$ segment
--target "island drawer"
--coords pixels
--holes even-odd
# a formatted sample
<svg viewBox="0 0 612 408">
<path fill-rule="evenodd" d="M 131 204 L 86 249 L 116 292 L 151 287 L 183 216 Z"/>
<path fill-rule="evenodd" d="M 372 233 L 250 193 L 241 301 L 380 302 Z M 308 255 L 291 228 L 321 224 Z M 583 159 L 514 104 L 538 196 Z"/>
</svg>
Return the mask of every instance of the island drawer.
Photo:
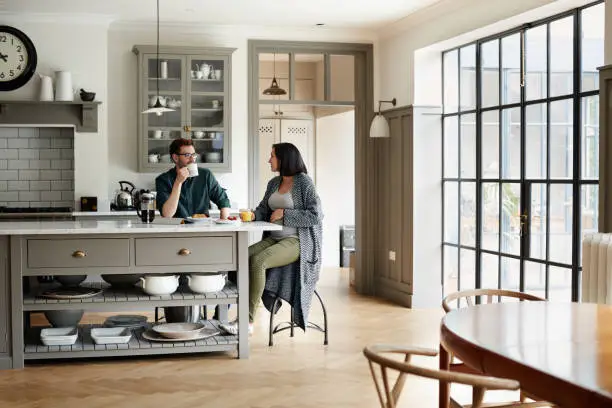
<svg viewBox="0 0 612 408">
<path fill-rule="evenodd" d="M 137 266 L 161 266 L 184 265 L 206 265 L 235 264 L 235 244 L 233 236 L 195 237 L 141 238 L 135 238 L 135 261 Z"/>
<path fill-rule="evenodd" d="M 29 268 L 70 268 L 93 267 L 126 267 L 130 265 L 130 240 L 118 238 L 98 239 L 27 239 L 27 264 Z"/>
</svg>

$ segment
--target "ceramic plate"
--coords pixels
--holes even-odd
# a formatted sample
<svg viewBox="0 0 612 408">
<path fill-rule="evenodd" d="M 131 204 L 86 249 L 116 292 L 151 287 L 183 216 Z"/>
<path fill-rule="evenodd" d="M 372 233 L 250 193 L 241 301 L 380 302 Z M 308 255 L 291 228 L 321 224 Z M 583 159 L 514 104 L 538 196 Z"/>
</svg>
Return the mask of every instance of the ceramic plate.
<svg viewBox="0 0 612 408">
<path fill-rule="evenodd" d="M 209 218 L 200 218 L 186 217 L 185 220 L 192 223 L 211 223 L 211 219 Z"/>
<path fill-rule="evenodd" d="M 205 325 L 201 323 L 169 323 L 165 324 L 160 324 L 153 327 L 152 330 L 158 334 L 166 338 L 179 339 L 192 338 L 195 336 L 197 336 L 200 331 L 205 328 Z"/>
<path fill-rule="evenodd" d="M 63 287 L 59 288 L 47 290 L 41 293 L 40 296 L 47 298 L 56 299 L 79 299 L 93 297 L 99 294 L 104 290 L 96 288 L 76 287 L 67 288 Z"/>
<path fill-rule="evenodd" d="M 111 324 L 115 326 L 126 326 L 139 325 L 147 322 L 147 317 L 140 315 L 114 315 L 116 316 L 111 316 L 106 319 L 105 323 Z"/>
<path fill-rule="evenodd" d="M 192 338 L 172 339 L 164 337 L 157 333 L 151 330 L 144 331 L 142 334 L 142 337 L 147 340 L 153 341 L 166 342 L 170 342 L 191 341 L 200 340 L 220 334 L 220 331 L 216 329 L 205 328 L 200 331 Z"/>
<path fill-rule="evenodd" d="M 239 219 L 235 220 L 221 219 L 214 219 L 215 223 L 220 224 L 237 224 L 241 223 L 241 220 Z"/>
</svg>

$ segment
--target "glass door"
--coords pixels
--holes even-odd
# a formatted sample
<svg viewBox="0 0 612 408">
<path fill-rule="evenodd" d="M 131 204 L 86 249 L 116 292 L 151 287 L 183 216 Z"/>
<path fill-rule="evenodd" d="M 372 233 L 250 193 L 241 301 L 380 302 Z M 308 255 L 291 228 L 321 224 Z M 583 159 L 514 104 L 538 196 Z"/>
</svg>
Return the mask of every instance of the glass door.
<svg viewBox="0 0 612 408">
<path fill-rule="evenodd" d="M 144 160 L 149 166 L 165 168 L 172 162 L 169 153 L 169 145 L 173 139 L 180 138 L 183 134 L 184 117 L 183 110 L 183 96 L 186 85 L 184 77 L 185 58 L 168 55 L 160 55 L 159 62 L 155 55 L 148 55 L 145 59 L 146 66 L 144 79 L 147 91 L 144 95 L 143 106 L 151 107 L 156 103 L 158 83 L 159 83 L 159 98 L 162 106 L 174 109 L 170 112 L 166 112 L 159 116 L 153 114 L 141 115 L 147 133 L 144 152 L 146 156 Z"/>
</svg>

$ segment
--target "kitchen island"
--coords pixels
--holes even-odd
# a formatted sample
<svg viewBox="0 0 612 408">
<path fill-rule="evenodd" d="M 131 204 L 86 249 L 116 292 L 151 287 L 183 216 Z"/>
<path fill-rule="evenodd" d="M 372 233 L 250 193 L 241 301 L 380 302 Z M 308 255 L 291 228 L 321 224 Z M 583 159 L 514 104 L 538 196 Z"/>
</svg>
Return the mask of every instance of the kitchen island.
<svg viewBox="0 0 612 408">
<path fill-rule="evenodd" d="M 0 368 L 23 368 L 25 360 L 188 353 L 219 351 L 236 351 L 239 358 L 248 358 L 248 233 L 281 229 L 278 225 L 261 222 L 229 224 L 202 223 L 182 224 L 177 219 L 158 219 L 152 224 L 145 224 L 138 221 L 44 221 L 0 222 Z M 121 345 L 95 345 L 90 336 L 91 326 L 79 326 L 79 339 L 73 346 L 43 346 L 38 337 L 41 328 L 28 327 L 26 315 L 34 311 L 56 310 L 123 311 L 150 309 L 166 306 L 195 305 L 238 304 L 239 334 L 235 336 L 223 334 L 198 341 L 161 343 L 145 340 L 135 329 L 129 343 Z M 237 271 L 237 284 L 228 283 L 221 292 L 202 294 L 192 293 L 188 288 L 180 287 L 173 295 L 149 296 L 139 288 L 119 289 L 101 283 L 96 285 L 105 291 L 92 298 L 61 300 L 44 298 L 37 296 L 46 284 L 38 284 L 36 276 L 65 275 L 135 274 L 180 274 L 221 271 Z M 206 325 L 218 328 L 219 321 L 207 320 Z"/>
</svg>

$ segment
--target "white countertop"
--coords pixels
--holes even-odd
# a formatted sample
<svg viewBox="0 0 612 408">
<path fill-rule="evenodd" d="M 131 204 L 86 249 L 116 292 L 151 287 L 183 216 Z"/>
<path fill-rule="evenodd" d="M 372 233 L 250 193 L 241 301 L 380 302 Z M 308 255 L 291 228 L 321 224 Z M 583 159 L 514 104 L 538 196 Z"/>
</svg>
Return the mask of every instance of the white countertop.
<svg viewBox="0 0 612 408">
<path fill-rule="evenodd" d="M 240 222 L 232 224 L 217 224 L 213 222 L 208 222 L 189 224 L 180 224 L 181 219 L 172 218 L 166 219 L 157 219 L 151 224 L 146 224 L 139 221 L 128 220 L 112 221 L 89 220 L 77 221 L 32 221 L 0 222 L 0 235 L 49 235 L 72 234 L 142 234 L 165 233 L 198 232 L 256 232 L 276 230 L 281 230 L 282 226 L 265 222 Z"/>
<path fill-rule="evenodd" d="M 89 211 L 73 211 L 71 216 L 80 217 L 90 217 L 113 216 L 131 216 L 136 217 L 138 213 L 134 210 L 129 211 L 97 211 L 93 212 Z M 209 213 L 211 217 L 218 217 L 221 211 L 217 210 L 210 210 Z M 237 214 L 240 212 L 237 210 L 230 210 L 230 214 Z M 159 211 L 156 211 L 156 215 L 159 217 L 160 215 Z"/>
</svg>

